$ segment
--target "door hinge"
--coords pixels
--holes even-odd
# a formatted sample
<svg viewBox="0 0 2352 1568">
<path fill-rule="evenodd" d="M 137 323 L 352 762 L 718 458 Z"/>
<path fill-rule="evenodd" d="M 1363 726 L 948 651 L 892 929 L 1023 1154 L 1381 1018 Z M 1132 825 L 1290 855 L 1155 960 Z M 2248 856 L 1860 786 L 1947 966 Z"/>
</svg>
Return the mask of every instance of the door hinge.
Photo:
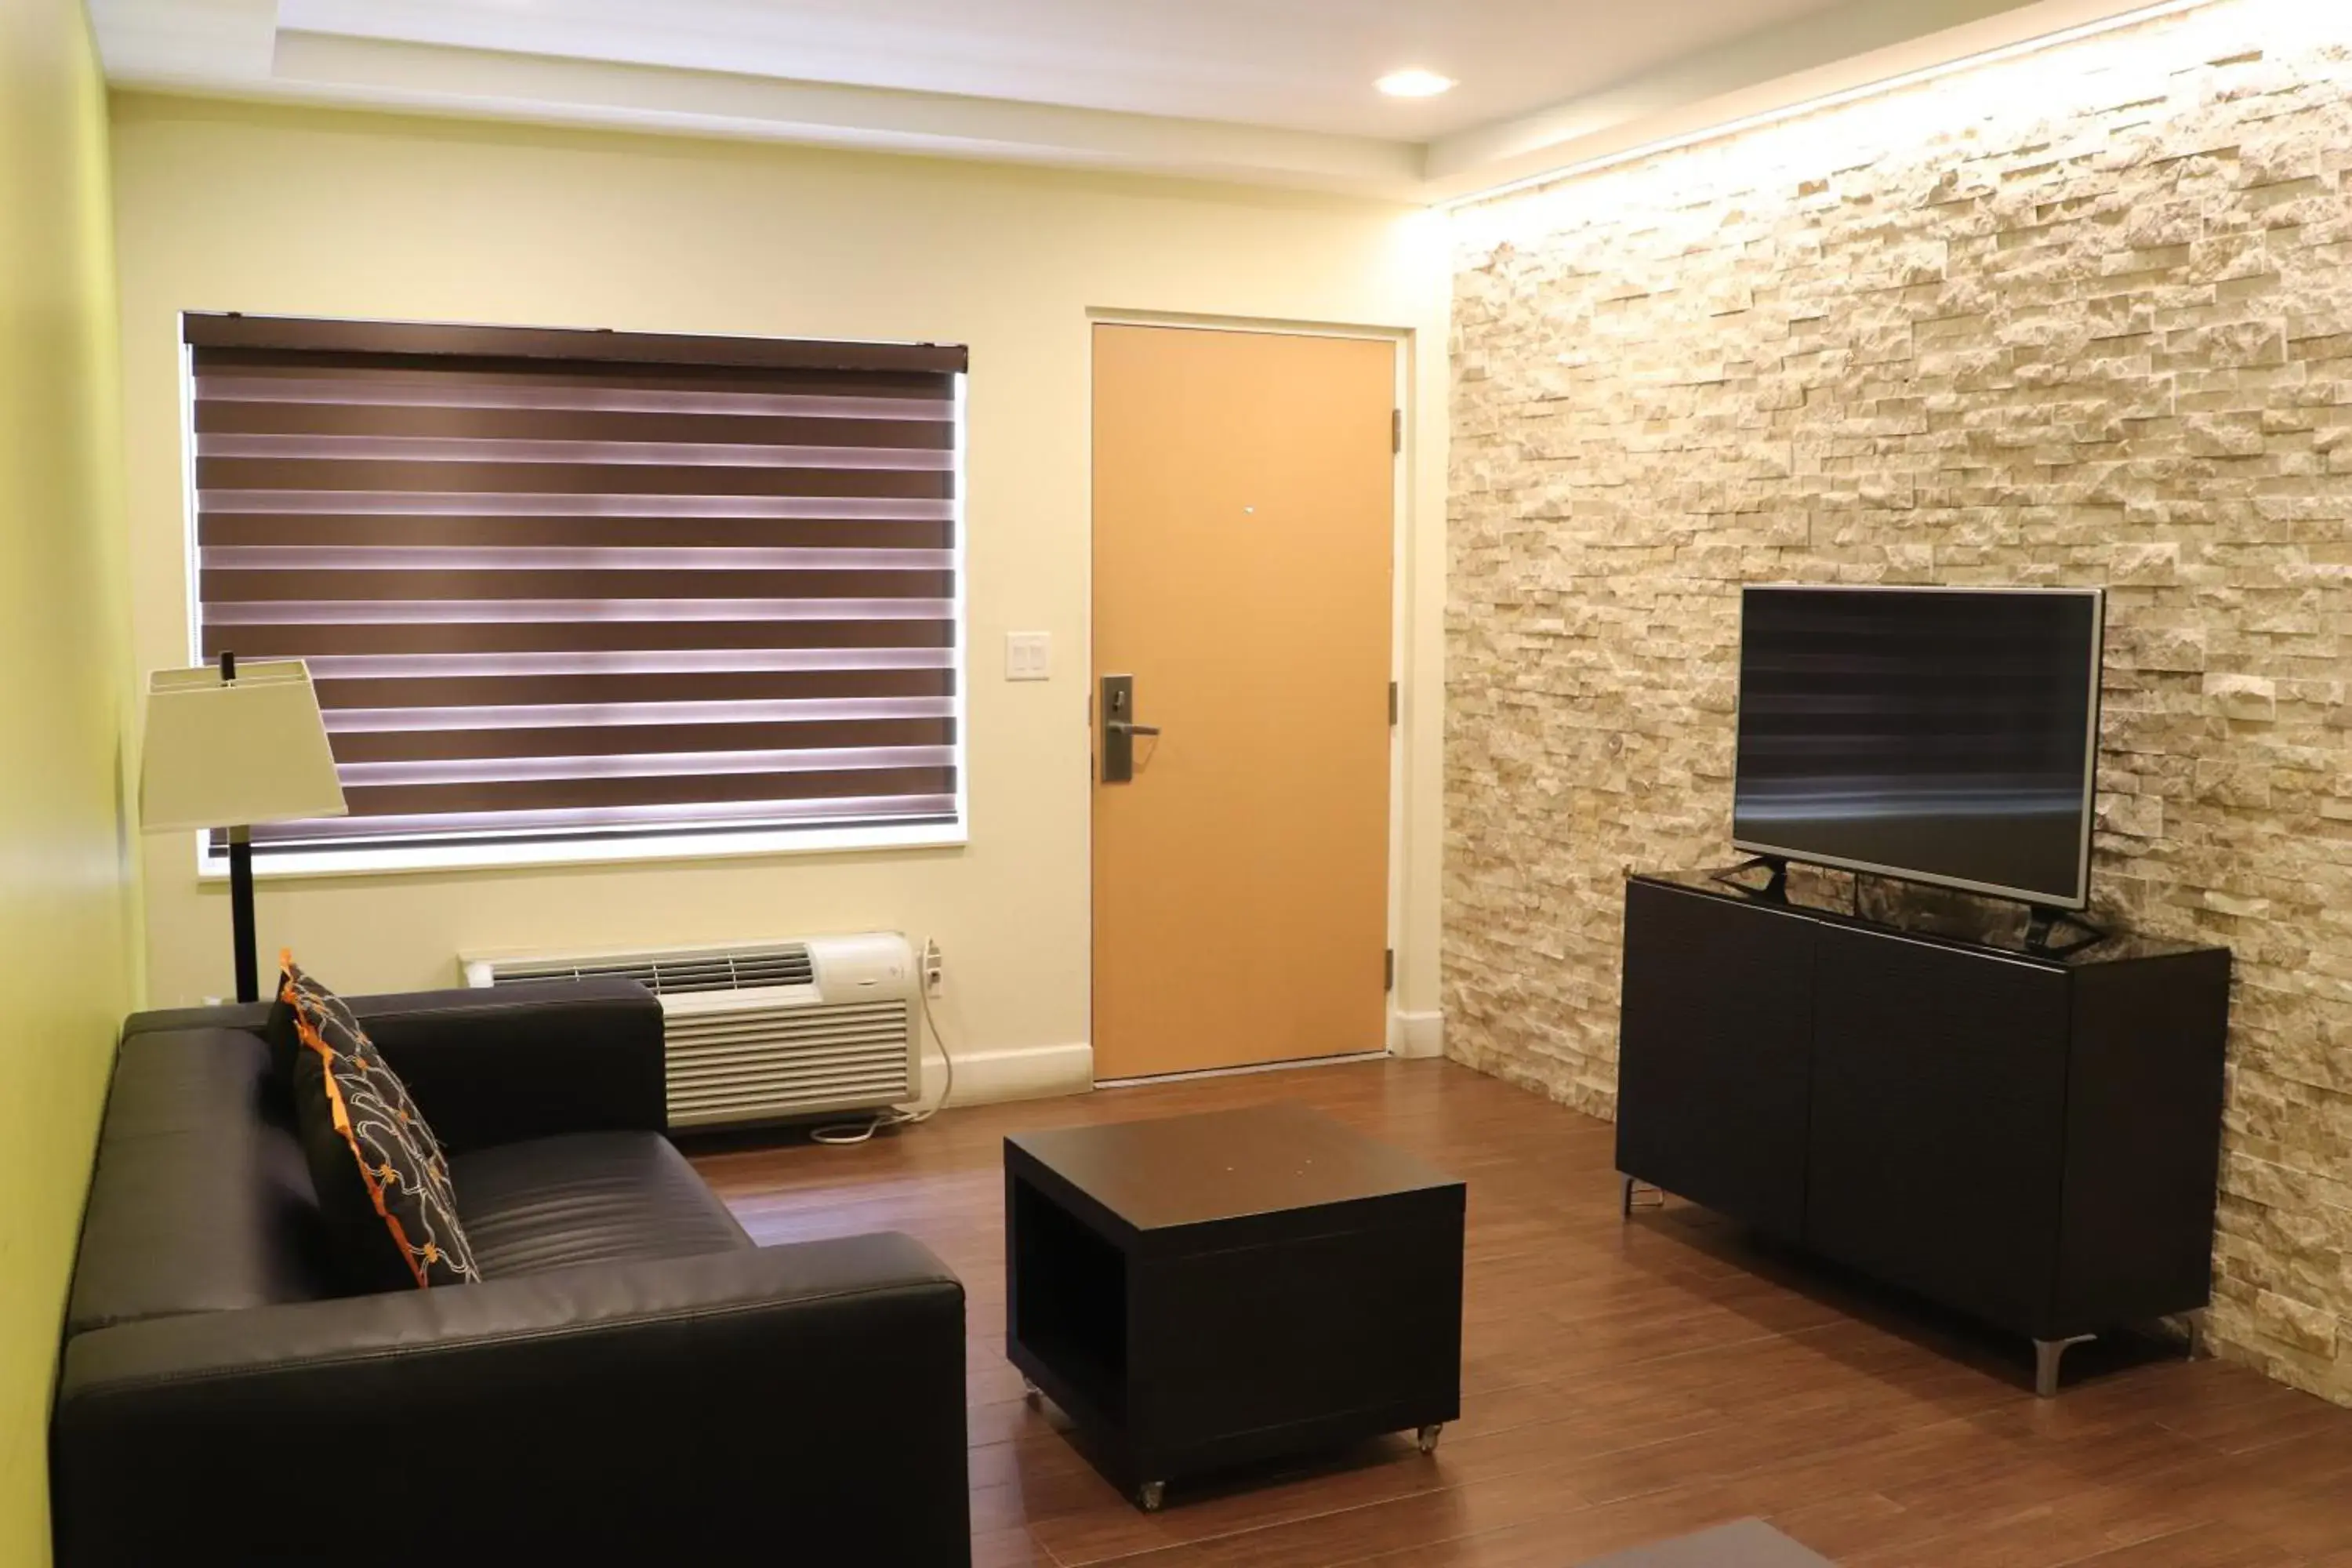
<svg viewBox="0 0 2352 1568">
<path fill-rule="evenodd" d="M 1393 948 L 1385 950 L 1384 958 L 1384 993 L 1393 993 L 1395 986 L 1395 953 Z"/>
<path fill-rule="evenodd" d="M 1393 454 L 1401 454 L 1402 447 L 1403 425 L 1403 416 L 1401 408 L 1392 409 L 1391 426 L 1391 448 Z"/>
<path fill-rule="evenodd" d="M 1391 727 L 1398 725 L 1401 720 L 1401 683 L 1392 679 L 1388 685 L 1388 722 Z"/>
</svg>

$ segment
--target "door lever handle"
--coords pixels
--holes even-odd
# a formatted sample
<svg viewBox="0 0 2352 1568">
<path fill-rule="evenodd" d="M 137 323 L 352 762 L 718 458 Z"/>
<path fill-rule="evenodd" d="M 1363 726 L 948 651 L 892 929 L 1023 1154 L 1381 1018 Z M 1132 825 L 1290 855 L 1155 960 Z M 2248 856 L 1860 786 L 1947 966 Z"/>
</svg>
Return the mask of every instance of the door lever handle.
<svg viewBox="0 0 2352 1568">
<path fill-rule="evenodd" d="M 1133 736 L 1158 737 L 1161 732 L 1158 726 L 1139 724 L 1119 720 L 1108 720 L 1105 724 L 1106 729 L 1115 732 Z"/>
</svg>

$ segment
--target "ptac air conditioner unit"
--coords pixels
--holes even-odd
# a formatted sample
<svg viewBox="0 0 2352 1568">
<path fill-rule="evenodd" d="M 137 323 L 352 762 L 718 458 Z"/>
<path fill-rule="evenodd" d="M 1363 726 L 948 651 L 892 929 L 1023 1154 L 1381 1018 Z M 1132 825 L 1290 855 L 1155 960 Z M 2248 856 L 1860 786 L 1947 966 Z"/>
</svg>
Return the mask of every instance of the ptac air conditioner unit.
<svg viewBox="0 0 2352 1568">
<path fill-rule="evenodd" d="M 906 938 L 892 932 L 704 947 L 460 959 L 469 986 L 483 987 L 577 978 L 618 977 L 636 980 L 655 994 L 666 1014 L 667 1121 L 675 1129 L 721 1127 L 877 1109 L 915 1100 L 919 1089 L 918 970 Z"/>
</svg>

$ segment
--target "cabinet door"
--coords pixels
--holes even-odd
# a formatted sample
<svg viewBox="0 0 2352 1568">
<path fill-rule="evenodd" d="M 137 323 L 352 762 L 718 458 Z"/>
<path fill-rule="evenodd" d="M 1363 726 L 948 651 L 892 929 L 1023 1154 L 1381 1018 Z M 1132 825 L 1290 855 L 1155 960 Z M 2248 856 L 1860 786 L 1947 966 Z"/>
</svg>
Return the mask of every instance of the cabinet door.
<svg viewBox="0 0 2352 1568">
<path fill-rule="evenodd" d="M 1809 1007 L 1815 922 L 1783 910 L 1638 881 L 1627 883 L 1618 1109 L 1619 1170 L 1787 1239 L 1801 1236 L 1805 1198 L 1808 1099 Z"/>
<path fill-rule="evenodd" d="M 1818 942 L 1814 1021 L 1811 1167 L 1805 1233 L 1808 1245 L 1879 1278 L 2019 1332 L 2041 1332 L 2053 1293 L 2063 1153 L 2068 979 L 2053 967 L 1893 936 L 1825 927 Z"/>
</svg>

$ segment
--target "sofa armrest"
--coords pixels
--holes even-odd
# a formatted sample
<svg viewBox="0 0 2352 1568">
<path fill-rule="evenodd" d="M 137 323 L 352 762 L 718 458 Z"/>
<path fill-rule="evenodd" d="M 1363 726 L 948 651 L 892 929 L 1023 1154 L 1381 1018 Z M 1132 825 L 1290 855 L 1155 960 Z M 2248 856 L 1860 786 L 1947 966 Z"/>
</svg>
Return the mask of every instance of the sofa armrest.
<svg viewBox="0 0 2352 1568">
<path fill-rule="evenodd" d="M 353 1013 L 411 1092 L 442 1143 L 451 1153 L 558 1134 L 610 1131 L 666 1131 L 667 1116 L 663 1013 L 653 994 L 633 981 L 607 979 L 352 998 Z"/>
<path fill-rule="evenodd" d="M 409 1564 L 422 1554 L 440 1563 L 767 1561 L 786 1546 L 799 1560 L 959 1565 L 969 1563 L 962 1287 L 919 1242 L 886 1234 L 641 1263 L 577 1268 L 480 1284 L 147 1321 L 76 1335 L 67 1345 L 53 1420 L 53 1483 L 61 1568 L 116 1568 L 177 1561 Z"/>
<path fill-rule="evenodd" d="M 232 1003 L 204 1006 L 149 1010 L 131 1015 L 124 1022 L 121 1037 L 125 1041 L 139 1036 L 214 1028 L 240 1030 L 259 1036 L 264 1033 L 272 1005 L 268 1002 L 247 1004 Z"/>
</svg>

